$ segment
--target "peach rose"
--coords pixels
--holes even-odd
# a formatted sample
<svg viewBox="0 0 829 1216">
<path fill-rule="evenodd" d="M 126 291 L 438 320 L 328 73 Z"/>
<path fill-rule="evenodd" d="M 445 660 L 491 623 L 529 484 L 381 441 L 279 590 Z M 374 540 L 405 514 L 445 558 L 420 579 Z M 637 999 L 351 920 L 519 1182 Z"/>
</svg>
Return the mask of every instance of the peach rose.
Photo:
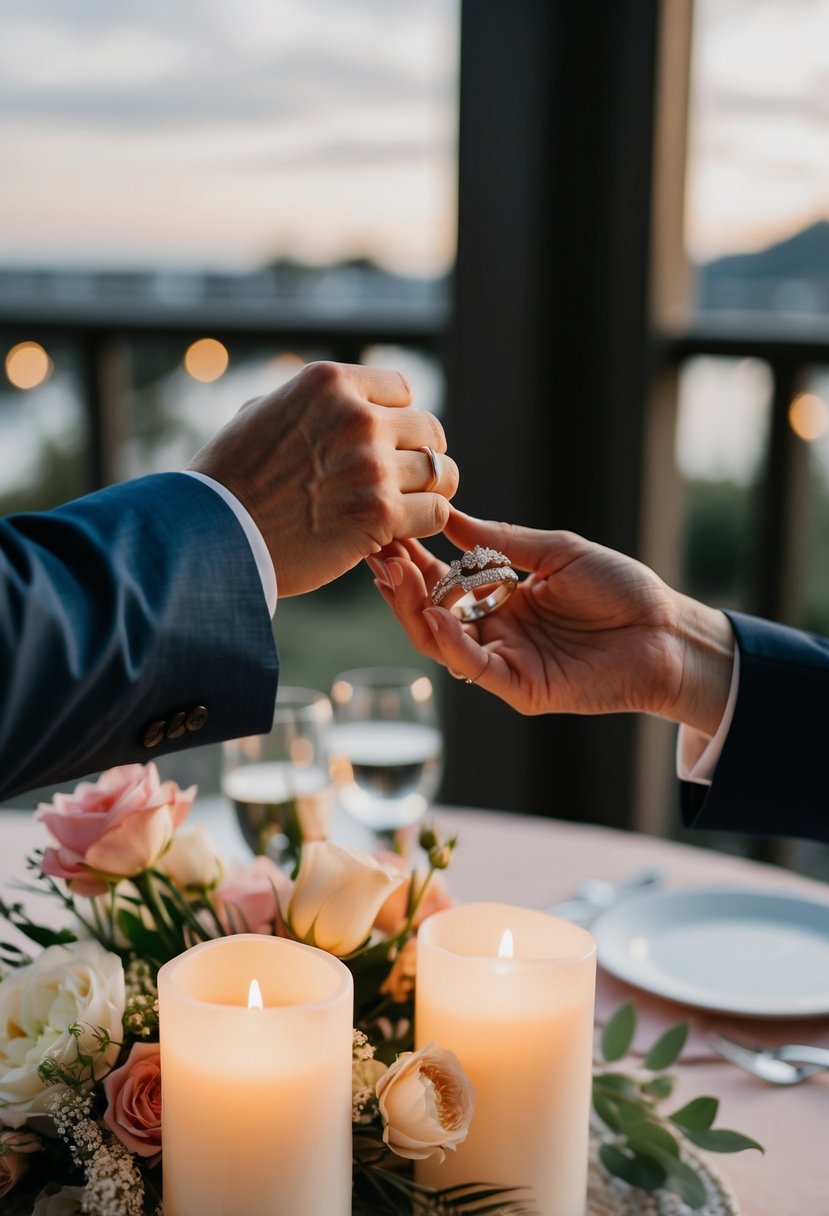
<svg viewBox="0 0 829 1216">
<path fill-rule="evenodd" d="M 144 1157 L 152 1156 L 161 1151 L 161 1090 L 160 1047 L 158 1043 L 134 1043 L 125 1063 L 107 1076 L 103 1083 L 108 1105 L 103 1117 L 106 1124 L 130 1151 Z"/>
<path fill-rule="evenodd" d="M 401 932 L 405 925 L 411 881 L 411 873 L 405 861 L 400 855 L 389 852 L 379 853 L 379 859 L 383 864 L 396 868 L 409 875 L 406 881 L 393 892 L 383 904 L 375 920 L 375 927 L 381 932 L 389 936 L 394 936 Z M 453 906 L 454 902 L 444 882 L 438 874 L 433 874 L 413 921 L 413 927 L 417 928 L 429 915 Z M 418 871 L 414 875 L 418 891 L 425 878 L 425 874 Z"/>
<path fill-rule="evenodd" d="M 290 887 L 290 880 L 269 857 L 262 855 L 256 857 L 246 866 L 229 866 L 227 877 L 212 897 L 221 922 L 227 933 L 250 933 L 273 934 L 279 917 L 279 899 L 286 900 Z"/>
<path fill-rule="evenodd" d="M 383 1139 L 393 1152 L 406 1159 L 423 1160 L 439 1152 L 441 1162 L 447 1149 L 454 1150 L 467 1136 L 474 1106 L 474 1092 L 455 1054 L 430 1043 L 416 1052 L 402 1053 L 377 1082 L 376 1091 L 384 1126 Z"/>
<path fill-rule="evenodd" d="M 40 1149 L 41 1142 L 38 1136 L 24 1128 L 18 1131 L 0 1131 L 0 1198 L 6 1195 L 16 1184 L 29 1167 L 28 1155 Z"/>
<path fill-rule="evenodd" d="M 326 841 L 314 841 L 303 844 L 299 871 L 287 908 L 285 918 L 290 931 L 296 938 L 340 957 L 350 954 L 361 946 L 368 936 L 380 907 L 403 880 L 403 875 L 367 854 Z"/>
<path fill-rule="evenodd" d="M 71 794 L 56 794 L 51 803 L 40 803 L 36 817 L 44 823 L 59 845 L 46 850 L 42 867 L 45 874 L 66 880 L 75 893 L 92 897 L 106 891 L 108 882 L 136 875 L 151 867 L 166 850 L 176 829 L 188 814 L 196 793 L 195 785 L 183 791 L 172 781 L 161 782 L 155 763 L 119 766 L 106 772 L 95 782 L 80 782 Z"/>
</svg>

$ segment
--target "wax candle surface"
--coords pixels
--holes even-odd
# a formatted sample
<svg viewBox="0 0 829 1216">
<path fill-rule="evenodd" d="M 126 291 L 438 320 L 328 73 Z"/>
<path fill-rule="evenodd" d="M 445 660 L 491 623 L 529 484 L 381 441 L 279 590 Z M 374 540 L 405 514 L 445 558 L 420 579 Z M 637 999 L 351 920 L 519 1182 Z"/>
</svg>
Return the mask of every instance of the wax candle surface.
<svg viewBox="0 0 829 1216">
<path fill-rule="evenodd" d="M 540 912 L 493 903 L 466 905 L 438 913 L 424 921 L 418 935 L 415 1031 L 418 1048 L 433 1040 L 457 1054 L 476 1092 L 476 1104 L 468 1138 L 441 1164 L 433 1158 L 417 1165 L 418 1181 L 437 1187 L 472 1182 L 531 1187 L 538 1216 L 582 1216 L 585 1211 L 596 959 L 593 938 L 583 929 Z M 514 957 L 497 957 L 506 930 L 512 933 Z"/>
<path fill-rule="evenodd" d="M 351 1216 L 351 1050 L 353 993 L 350 971 L 335 957 L 299 943 L 258 935 L 237 935 L 198 945 L 162 967 L 158 978 L 162 1082 L 162 1122 L 165 1216 Z M 247 1007 L 253 979 L 261 990 L 262 1008 Z"/>
</svg>

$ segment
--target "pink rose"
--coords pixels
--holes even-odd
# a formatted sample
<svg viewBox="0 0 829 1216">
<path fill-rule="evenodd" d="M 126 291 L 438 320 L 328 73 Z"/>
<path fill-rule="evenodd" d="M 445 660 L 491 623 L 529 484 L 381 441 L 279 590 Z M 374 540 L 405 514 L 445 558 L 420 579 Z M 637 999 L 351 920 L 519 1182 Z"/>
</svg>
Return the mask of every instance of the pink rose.
<svg viewBox="0 0 829 1216">
<path fill-rule="evenodd" d="M 246 866 L 230 867 L 227 876 L 213 898 L 221 922 L 227 933 L 256 933 L 273 935 L 279 919 L 279 898 L 286 899 L 290 889 L 290 880 L 275 864 L 270 858 L 260 855 Z"/>
<path fill-rule="evenodd" d="M 6 1195 L 16 1184 L 28 1168 L 28 1154 L 41 1149 L 41 1142 L 38 1136 L 24 1128 L 17 1130 L 8 1130 L 0 1132 L 0 1198 Z"/>
<path fill-rule="evenodd" d="M 107 889 L 107 882 L 134 876 L 153 866 L 169 845 L 175 830 L 188 814 L 196 793 L 195 785 L 183 792 L 174 781 L 161 782 L 155 763 L 119 766 L 106 772 L 95 782 L 80 782 L 71 794 L 56 794 L 51 803 L 40 804 L 37 815 L 58 842 L 58 848 L 47 848 L 42 865 L 43 873 L 64 879 L 75 893 L 88 896 L 103 894 Z"/>
<path fill-rule="evenodd" d="M 134 1043 L 125 1064 L 108 1074 L 103 1083 L 108 1104 L 103 1120 L 129 1151 L 144 1157 L 152 1156 L 161 1151 L 161 1111 L 162 1103 L 159 1043 Z"/>
<path fill-rule="evenodd" d="M 405 926 L 411 880 L 410 876 L 407 881 L 397 888 L 384 902 L 375 920 L 375 928 L 389 936 L 395 936 L 402 931 Z M 427 916 L 453 906 L 454 902 L 445 884 L 438 874 L 433 873 L 426 891 L 415 916 L 413 925 L 416 929 Z M 409 871 L 407 863 L 400 855 L 389 852 L 383 852 L 378 856 L 384 864 L 397 867 L 402 871 Z M 418 891 L 425 878 L 423 872 L 416 872 L 415 879 Z"/>
</svg>

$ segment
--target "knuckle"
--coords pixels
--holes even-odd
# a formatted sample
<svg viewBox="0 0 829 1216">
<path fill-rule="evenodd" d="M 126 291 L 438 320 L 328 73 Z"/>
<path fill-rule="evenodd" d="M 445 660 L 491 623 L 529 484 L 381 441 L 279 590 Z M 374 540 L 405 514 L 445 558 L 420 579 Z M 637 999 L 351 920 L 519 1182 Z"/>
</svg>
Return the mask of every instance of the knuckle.
<svg viewBox="0 0 829 1216">
<path fill-rule="evenodd" d="M 430 419 L 431 441 L 430 445 L 437 451 L 442 453 L 446 452 L 447 446 L 444 428 L 438 419 L 433 415 L 429 414 L 426 416 Z"/>
<path fill-rule="evenodd" d="M 431 530 L 428 534 L 433 535 L 443 530 L 448 522 L 450 510 L 448 500 L 440 495 L 435 495 L 433 498 L 431 508 L 432 513 Z"/>
<path fill-rule="evenodd" d="M 446 492 L 447 498 L 452 498 L 456 493 L 458 489 L 460 481 L 460 472 L 456 463 L 451 457 L 447 457 L 446 461 L 448 468 L 448 483 Z"/>
<path fill-rule="evenodd" d="M 327 360 L 321 360 L 308 363 L 300 374 L 305 382 L 312 390 L 321 391 L 328 391 L 335 390 L 343 384 L 343 371 L 341 365 Z"/>
</svg>

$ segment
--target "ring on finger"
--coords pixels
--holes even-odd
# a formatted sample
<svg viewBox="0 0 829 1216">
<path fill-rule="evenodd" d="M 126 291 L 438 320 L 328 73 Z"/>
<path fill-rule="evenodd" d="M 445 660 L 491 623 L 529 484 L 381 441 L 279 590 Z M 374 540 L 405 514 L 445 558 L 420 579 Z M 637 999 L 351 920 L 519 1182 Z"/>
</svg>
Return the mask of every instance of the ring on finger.
<svg viewBox="0 0 829 1216">
<path fill-rule="evenodd" d="M 426 445 L 422 445 L 418 450 L 426 455 L 429 459 L 431 466 L 431 478 L 428 484 L 424 488 L 424 492 L 430 492 L 436 488 L 440 481 L 441 477 L 441 466 L 439 458 L 434 449 Z"/>
<path fill-rule="evenodd" d="M 476 673 L 470 677 L 465 677 L 465 683 L 470 684 L 475 684 L 480 677 L 484 674 L 488 667 L 490 659 L 490 654 L 487 650 L 485 657 L 484 663 Z"/>
</svg>

